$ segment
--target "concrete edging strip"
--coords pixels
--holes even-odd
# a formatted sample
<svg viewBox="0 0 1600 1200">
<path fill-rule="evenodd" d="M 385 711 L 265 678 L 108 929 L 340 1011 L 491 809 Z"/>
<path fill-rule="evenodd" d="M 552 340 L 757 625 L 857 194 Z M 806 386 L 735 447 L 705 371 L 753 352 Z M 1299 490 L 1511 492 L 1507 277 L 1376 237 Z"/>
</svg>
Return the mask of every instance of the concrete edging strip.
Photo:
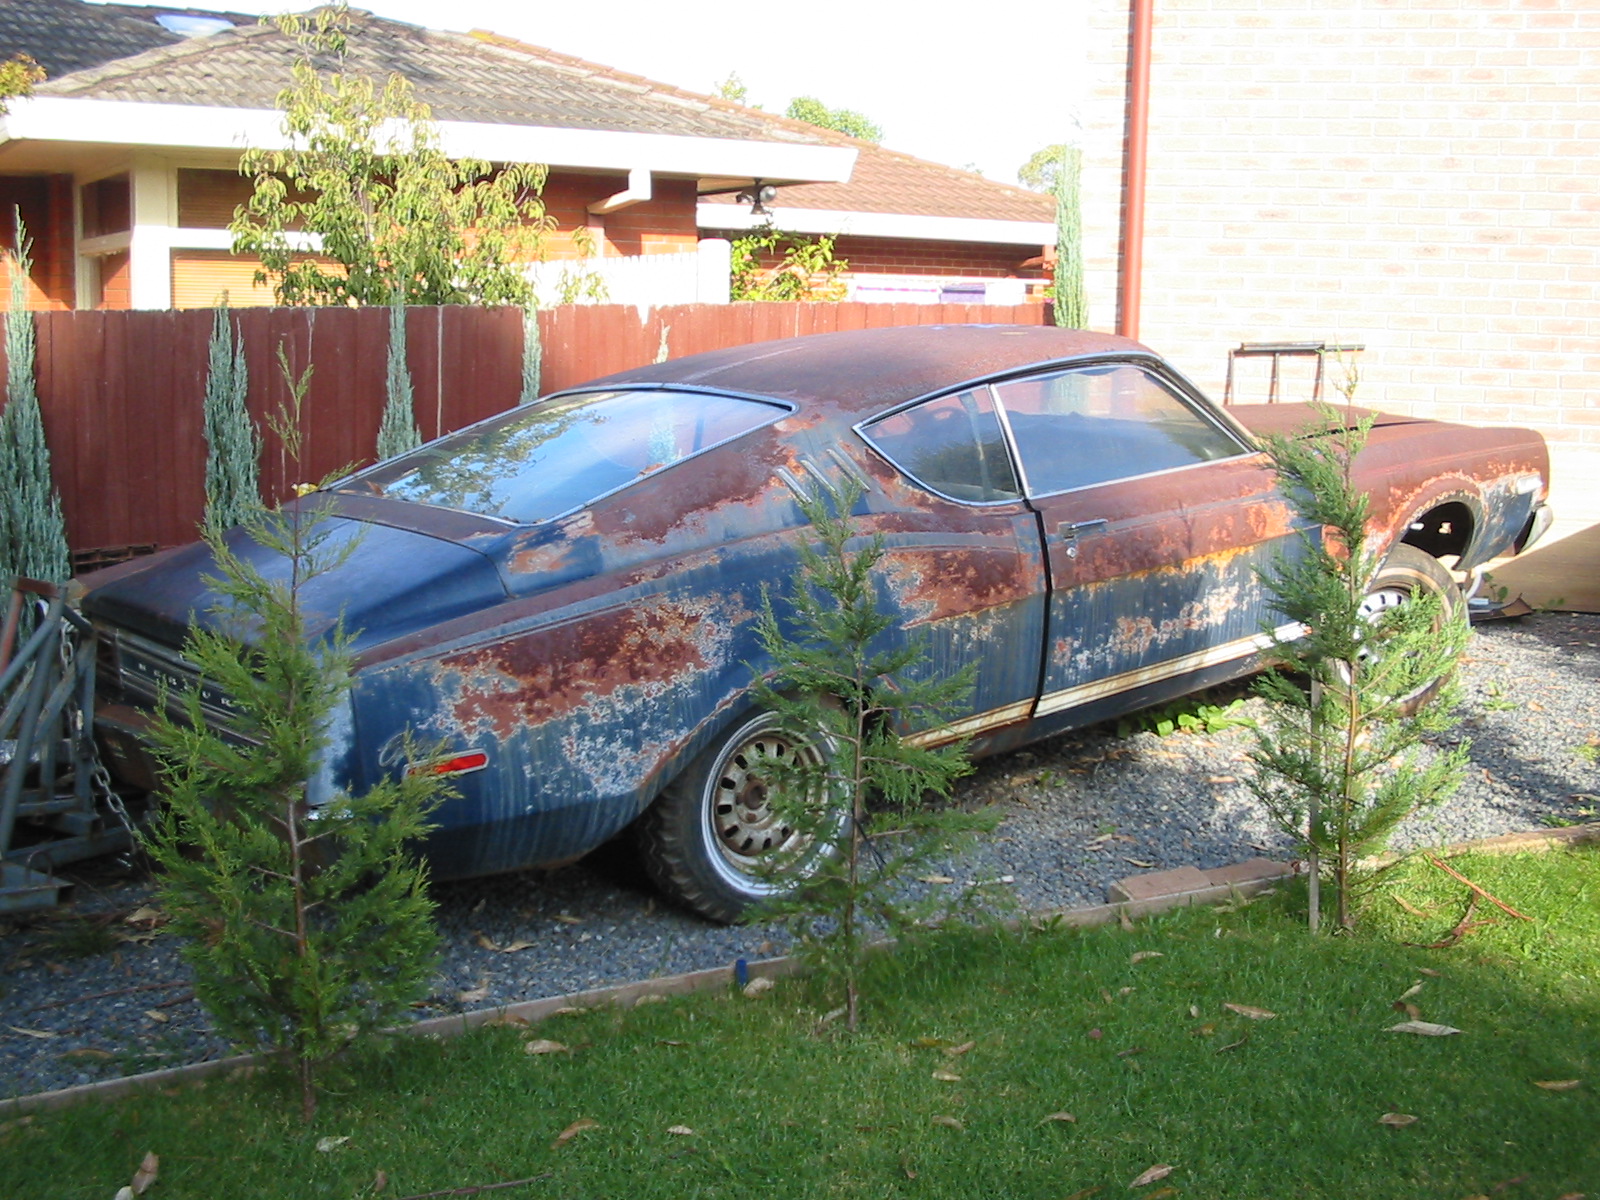
<svg viewBox="0 0 1600 1200">
<path fill-rule="evenodd" d="M 428 1019 L 395 1028 L 391 1032 L 440 1038 L 459 1035 L 487 1024 L 542 1021 L 562 1009 L 613 1006 L 632 1007 L 649 999 L 725 990 L 735 983 L 735 967 L 724 966 Z M 1188 906 L 1223 902 L 1236 897 L 1254 895 L 1297 873 L 1293 865 L 1255 858 L 1250 865 L 1260 864 L 1249 878 L 1090 906 L 1044 910 L 1007 924 L 1015 927 L 1054 920 L 1071 927 L 1091 927 Z M 268 1054 L 246 1054 L 1 1100 L 0 1118 L 63 1108 L 94 1100 L 111 1101 L 139 1092 L 189 1084 L 221 1075 L 262 1067 L 272 1060 Z M 1512 834 L 1450 845 L 1442 853 L 1509 853 L 1524 850 L 1544 850 L 1600 841 L 1600 822 L 1557 829 Z M 778 979 L 801 973 L 802 963 L 792 955 L 748 963 L 749 977 Z M 1204 874 L 1226 875 L 1234 869 L 1226 866 Z M 1127 879 L 1111 885 L 1126 890 Z"/>
</svg>

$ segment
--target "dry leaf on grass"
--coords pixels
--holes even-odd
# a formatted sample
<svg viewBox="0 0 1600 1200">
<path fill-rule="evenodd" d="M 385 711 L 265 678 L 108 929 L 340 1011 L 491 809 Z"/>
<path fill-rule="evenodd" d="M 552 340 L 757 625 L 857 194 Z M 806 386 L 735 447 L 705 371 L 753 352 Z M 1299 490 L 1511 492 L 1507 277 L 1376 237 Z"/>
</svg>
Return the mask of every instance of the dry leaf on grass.
<svg viewBox="0 0 1600 1200">
<path fill-rule="evenodd" d="M 976 1047 L 976 1041 L 969 1041 L 962 1044 L 945 1048 L 943 1053 L 949 1056 L 954 1057 L 961 1056 L 966 1054 Z"/>
<path fill-rule="evenodd" d="M 387 1188 L 388 1182 L 388 1176 L 386 1171 L 382 1169 L 376 1169 L 374 1177 L 371 1186 L 371 1191 L 375 1194 L 383 1191 Z"/>
<path fill-rule="evenodd" d="M 1252 1020 L 1263 1020 L 1274 1019 L 1277 1014 L 1266 1009 L 1248 1005 L 1225 1002 L 1222 1006 L 1228 1010 Z"/>
<path fill-rule="evenodd" d="M 932 1078 L 937 1081 L 946 1082 L 961 1082 L 963 1077 L 949 1071 L 937 1070 L 932 1073 Z"/>
<path fill-rule="evenodd" d="M 1442 977 L 1442 972 L 1429 968 L 1423 967 L 1418 969 L 1419 973 L 1430 977 L 1437 978 Z"/>
<path fill-rule="evenodd" d="M 1423 981 L 1418 981 L 1404 992 L 1398 999 L 1400 1001 L 1406 1001 L 1417 995 L 1423 989 L 1424 985 Z"/>
<path fill-rule="evenodd" d="M 143 1196 L 156 1181 L 159 1173 L 160 1160 L 154 1152 L 147 1152 L 143 1158 L 140 1166 L 133 1176 L 129 1186 L 135 1196 Z"/>
<path fill-rule="evenodd" d="M 1411 1125 L 1418 1120 L 1417 1116 L 1402 1113 L 1388 1112 L 1378 1118 L 1378 1123 L 1395 1128 L 1399 1128 Z"/>
<path fill-rule="evenodd" d="M 1166 1186 L 1146 1194 L 1145 1200 L 1166 1200 L 1166 1198 L 1178 1195 L 1180 1191 L 1176 1188 L 1171 1186 Z"/>
<path fill-rule="evenodd" d="M 742 993 L 748 998 L 757 998 L 774 987 L 774 981 L 768 977 L 760 977 L 752 980 L 742 989 Z"/>
<path fill-rule="evenodd" d="M 964 1123 L 954 1116 L 944 1115 L 935 1115 L 930 1118 L 931 1123 L 956 1130 L 961 1132 L 965 1128 Z"/>
<path fill-rule="evenodd" d="M 669 1127 L 666 1132 L 671 1135 L 678 1136 L 696 1136 L 696 1130 L 689 1126 L 680 1124 Z"/>
<path fill-rule="evenodd" d="M 315 1148 L 318 1152 L 328 1153 L 349 1142 L 350 1136 L 329 1136 L 318 1139 Z"/>
<path fill-rule="evenodd" d="M 523 1045 L 524 1053 L 528 1055 L 541 1055 L 570 1052 L 570 1048 L 565 1044 L 552 1040 L 539 1038 L 530 1040 Z"/>
<path fill-rule="evenodd" d="M 149 906 L 140 906 L 124 918 L 124 923 L 135 924 L 160 921 L 165 919 L 163 914 L 159 909 Z"/>
<path fill-rule="evenodd" d="M 1549 1091 L 1557 1092 L 1572 1090 L 1580 1086 L 1582 1081 L 1577 1079 L 1563 1080 L 1535 1081 L 1534 1086 Z"/>
<path fill-rule="evenodd" d="M 1396 1001 L 1391 1007 L 1396 1011 L 1405 1013 L 1412 1020 L 1420 1020 L 1421 1014 L 1421 1010 L 1415 1005 L 1405 1001 Z"/>
<path fill-rule="evenodd" d="M 1192 1036 L 1210 1037 L 1214 1035 L 1216 1031 L 1216 1023 L 1205 1023 L 1189 1031 Z"/>
<path fill-rule="evenodd" d="M 1049 1123 L 1076 1123 L 1077 1119 L 1074 1114 L 1064 1111 L 1059 1111 L 1048 1114 L 1037 1123 L 1041 1125 Z"/>
<path fill-rule="evenodd" d="M 1436 1023 L 1414 1020 L 1409 1020 L 1390 1027 L 1385 1031 L 1407 1033 L 1425 1036 L 1446 1036 L 1462 1033 L 1459 1029 L 1446 1025 Z"/>
<path fill-rule="evenodd" d="M 1099 1193 L 1103 1189 L 1099 1186 L 1095 1186 L 1079 1190 L 1064 1198 L 1064 1200 L 1088 1200 Z"/>
<path fill-rule="evenodd" d="M 501 1012 L 483 1022 L 483 1027 L 527 1027 L 530 1023 L 526 1017 L 504 1012 Z"/>
<path fill-rule="evenodd" d="M 1150 959 L 1164 957 L 1164 952 L 1152 950 L 1147 950 L 1134 953 L 1130 959 L 1130 964 L 1136 964 Z"/>
<path fill-rule="evenodd" d="M 552 1144 L 552 1150 L 557 1149 L 566 1144 L 585 1131 L 600 1128 L 599 1122 L 589 1118 L 579 1118 L 564 1129 L 557 1137 Z"/>
<path fill-rule="evenodd" d="M 1174 1165 L 1156 1164 L 1146 1170 L 1127 1185 L 1130 1189 L 1144 1186 L 1168 1177 L 1175 1169 Z"/>
</svg>

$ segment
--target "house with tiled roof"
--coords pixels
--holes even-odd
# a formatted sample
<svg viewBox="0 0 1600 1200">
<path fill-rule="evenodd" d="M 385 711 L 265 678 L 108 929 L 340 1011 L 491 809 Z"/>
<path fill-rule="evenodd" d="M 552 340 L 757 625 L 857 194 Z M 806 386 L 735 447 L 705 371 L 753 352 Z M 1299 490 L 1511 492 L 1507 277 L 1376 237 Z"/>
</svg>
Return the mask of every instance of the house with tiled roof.
<svg viewBox="0 0 1600 1200">
<path fill-rule="evenodd" d="M 1036 262 L 1052 237 L 1049 199 L 786 119 L 494 35 L 433 31 L 353 10 L 345 69 L 380 79 L 399 72 L 432 111 L 446 152 L 502 163 L 544 163 L 550 171 L 542 199 L 557 228 L 544 242 L 548 259 L 570 259 L 588 245 L 593 268 L 684 258 L 690 293 L 612 296 L 638 303 L 726 298 L 727 239 L 763 221 L 737 194 L 775 188 L 769 208 L 779 229 L 836 235 L 856 290 L 889 295 L 920 279 L 924 293 L 949 287 L 1021 289 L 1043 277 Z M 254 261 L 233 255 L 227 225 L 251 186 L 236 170 L 241 149 L 285 143 L 275 102 L 299 49 L 293 37 L 244 15 L 64 0 L 8 0 L 0 6 L 0 59 L 27 52 L 44 67 L 49 78 L 0 117 L 0 213 L 18 207 L 35 243 L 34 303 L 55 308 L 153 308 L 209 306 L 226 290 L 232 304 L 269 303 L 270 290 L 253 284 Z M 664 287 L 665 274 L 646 272 L 644 289 Z"/>
</svg>

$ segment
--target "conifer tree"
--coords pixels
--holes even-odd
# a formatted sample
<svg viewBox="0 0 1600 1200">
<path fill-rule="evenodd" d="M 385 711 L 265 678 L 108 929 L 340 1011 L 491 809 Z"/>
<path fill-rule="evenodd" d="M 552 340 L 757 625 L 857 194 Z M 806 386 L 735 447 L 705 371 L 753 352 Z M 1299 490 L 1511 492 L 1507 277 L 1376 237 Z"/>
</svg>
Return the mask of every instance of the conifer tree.
<svg viewBox="0 0 1600 1200">
<path fill-rule="evenodd" d="M 1368 498 L 1352 481 L 1352 463 L 1368 438 L 1372 418 L 1347 423 L 1347 412 L 1319 405 L 1319 414 L 1329 431 L 1266 439 L 1285 496 L 1316 533 L 1305 533 L 1299 555 L 1287 556 L 1261 575 L 1277 614 L 1306 632 L 1296 640 L 1277 640 L 1279 667 L 1261 678 L 1257 690 L 1268 702 L 1268 718 L 1257 725 L 1250 787 L 1280 827 L 1294 837 L 1307 855 L 1311 874 L 1310 928 L 1320 924 L 1320 886 L 1324 879 L 1334 887 L 1336 928 L 1353 925 L 1359 901 L 1376 874 L 1370 862 L 1405 817 L 1443 803 L 1459 785 L 1468 753 L 1465 744 L 1448 749 L 1428 745 L 1429 739 L 1454 725 L 1457 694 L 1454 672 L 1469 636 L 1464 607 L 1448 603 L 1448 575 L 1437 595 L 1417 587 L 1406 602 L 1374 611 L 1367 600 L 1385 565 L 1367 544 Z M 1390 553 L 1401 558 L 1422 553 L 1402 544 Z M 1354 376 L 1340 389 L 1353 398 Z"/>
<path fill-rule="evenodd" d="M 528 404 L 540 396 L 542 365 L 542 344 L 537 306 L 531 304 L 524 309 L 523 318 L 524 340 L 521 374 L 521 386 L 518 404 Z"/>
<path fill-rule="evenodd" d="M 893 635 L 896 617 L 878 606 L 878 569 L 885 552 L 881 535 L 860 543 L 849 515 L 861 494 L 858 485 L 848 484 L 801 503 L 819 545 L 801 544 L 801 563 L 786 598 L 784 618 L 768 597 L 758 624 L 759 639 L 777 669 L 757 693 L 795 743 L 826 747 L 822 754 L 793 754 L 772 768 L 777 785 L 768 795 L 778 816 L 807 836 L 797 851 L 818 865 L 799 890 L 768 905 L 770 914 L 789 919 L 802 933 L 801 953 L 842 985 L 847 1027 L 855 1030 L 859 1017 L 860 979 L 865 953 L 875 935 L 904 934 L 951 906 L 938 896 L 920 903 L 912 898 L 914 877 L 968 836 L 993 825 L 990 815 L 941 806 L 955 781 L 972 771 L 963 742 L 928 747 L 902 735 L 907 728 L 932 726 L 957 711 L 972 687 L 971 671 L 940 680 L 917 675 L 928 654 L 924 640 Z M 796 864 L 776 860 L 770 868 L 779 875 Z"/>
<path fill-rule="evenodd" d="M 406 306 L 397 296 L 389 306 L 389 339 L 387 357 L 386 400 L 377 437 L 376 453 L 379 460 L 391 458 L 422 445 L 422 438 L 415 419 L 412 381 L 407 361 Z"/>
<path fill-rule="evenodd" d="M 4 253 L 11 281 L 5 321 L 5 342 L 7 362 L 6 403 L 0 415 L 0 588 L 9 588 L 11 576 L 20 576 L 63 584 L 70 576 L 70 556 L 59 496 L 52 481 L 50 456 L 44 430 L 35 377 L 35 322 L 27 304 L 27 283 L 31 274 L 30 241 L 19 214 L 16 219 L 16 250 Z"/>
<path fill-rule="evenodd" d="M 260 508 L 259 477 L 260 435 L 247 410 L 248 372 L 243 342 L 235 343 L 233 327 L 225 304 L 215 307 L 204 406 L 204 426 L 207 443 L 205 527 L 223 530 L 243 523 Z"/>
<path fill-rule="evenodd" d="M 335 548 L 312 486 L 299 497 L 275 512 L 258 508 L 232 536 L 213 526 L 206 533 L 218 573 L 207 581 L 220 598 L 208 621 L 192 626 L 184 648 L 203 682 L 177 697 L 178 717 L 159 703 L 152 736 L 163 771 L 164 801 L 144 844 L 162 871 L 157 892 L 193 970 L 195 991 L 219 1032 L 237 1046 L 280 1051 L 298 1075 L 303 1116 L 309 1121 L 316 1108 L 315 1078 L 330 1058 L 400 1015 L 428 987 L 438 947 L 424 870 L 410 848 L 427 832 L 429 814 L 445 787 L 436 776 L 418 772 L 378 783 L 361 795 L 323 794 L 312 782 L 330 745 L 331 719 L 352 686 L 351 634 L 339 625 L 315 637 L 302 599 L 309 584 L 344 561 L 354 543 Z M 311 369 L 294 377 L 282 348 L 278 353 L 292 401 L 271 424 L 294 462 L 300 455 L 300 412 Z M 200 687 L 216 688 L 229 697 L 230 728 L 208 727 Z M 254 551 L 240 552 L 244 538 L 272 552 L 278 562 L 267 574 Z"/>
<path fill-rule="evenodd" d="M 1056 257 L 1054 271 L 1054 322 L 1057 327 L 1082 329 L 1088 327 L 1088 308 L 1082 248 L 1081 189 L 1081 151 L 1077 146 L 1063 145 L 1054 189 L 1056 202 Z"/>
</svg>

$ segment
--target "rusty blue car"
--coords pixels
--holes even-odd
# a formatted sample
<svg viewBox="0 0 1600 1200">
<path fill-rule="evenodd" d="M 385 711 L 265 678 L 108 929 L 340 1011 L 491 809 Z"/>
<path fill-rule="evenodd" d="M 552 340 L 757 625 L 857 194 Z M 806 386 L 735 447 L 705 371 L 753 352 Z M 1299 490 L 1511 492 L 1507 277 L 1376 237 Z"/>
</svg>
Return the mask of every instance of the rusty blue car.
<svg viewBox="0 0 1600 1200">
<path fill-rule="evenodd" d="M 1301 523 L 1283 497 L 1257 435 L 1307 428 L 1314 414 L 1301 404 L 1218 408 L 1150 349 L 1110 335 L 1041 327 L 929 326 L 848 332 L 731 348 L 625 372 L 514 409 L 343 479 L 314 497 L 352 551 L 304 597 L 326 628 L 342 617 L 357 654 L 353 685 L 334 722 L 321 786 L 362 789 L 389 773 L 422 768 L 450 776 L 456 789 L 426 847 L 435 878 L 466 877 L 569 862 L 632 827 L 645 871 L 672 899 L 712 920 L 729 921 L 792 880 L 762 868 L 802 835 L 776 815 L 767 789 L 773 758 L 819 750 L 791 740 L 754 698 L 753 683 L 770 669 L 754 628 L 766 589 L 781 601 L 808 530 L 800 499 L 853 480 L 859 533 L 883 537 L 882 600 L 927 648 L 924 669 L 939 675 L 974 668 L 970 712 L 912 735 L 930 744 L 964 737 L 975 755 L 991 754 L 1219 683 L 1258 668 L 1274 620 L 1257 572 L 1298 544 Z M 1427 591 L 1459 603 L 1456 578 L 1531 543 L 1549 523 L 1547 450 L 1537 432 L 1379 415 L 1355 472 L 1372 499 L 1371 539 L 1387 557 L 1371 591 L 1375 610 Z M 164 686 L 200 683 L 181 651 L 187 626 L 208 619 L 210 552 L 202 543 L 91 576 L 83 602 L 104 643 L 98 724 L 105 756 L 125 780 L 151 780 L 139 730 Z M 271 574 L 272 557 L 236 533 L 233 548 Z M 227 697 L 202 690 L 208 715 L 227 721 Z M 411 744 L 444 747 L 425 764 L 405 760 Z"/>
</svg>

